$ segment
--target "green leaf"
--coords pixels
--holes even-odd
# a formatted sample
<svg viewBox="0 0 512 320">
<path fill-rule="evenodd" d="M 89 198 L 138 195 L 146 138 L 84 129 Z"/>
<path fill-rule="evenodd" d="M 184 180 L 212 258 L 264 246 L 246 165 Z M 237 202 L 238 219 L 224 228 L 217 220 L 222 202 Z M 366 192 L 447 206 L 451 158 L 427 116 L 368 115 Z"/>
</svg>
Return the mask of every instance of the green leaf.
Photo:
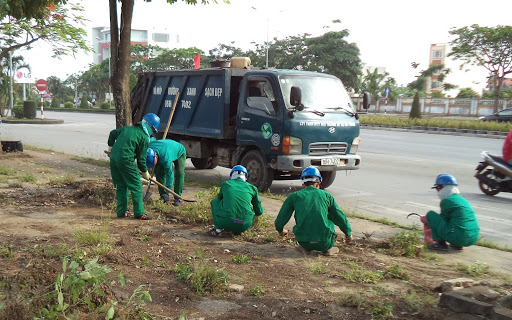
<svg viewBox="0 0 512 320">
<path fill-rule="evenodd" d="M 113 318 L 115 313 L 114 306 L 111 306 L 109 309 L 105 318 L 105 320 L 109 320 Z"/>
</svg>

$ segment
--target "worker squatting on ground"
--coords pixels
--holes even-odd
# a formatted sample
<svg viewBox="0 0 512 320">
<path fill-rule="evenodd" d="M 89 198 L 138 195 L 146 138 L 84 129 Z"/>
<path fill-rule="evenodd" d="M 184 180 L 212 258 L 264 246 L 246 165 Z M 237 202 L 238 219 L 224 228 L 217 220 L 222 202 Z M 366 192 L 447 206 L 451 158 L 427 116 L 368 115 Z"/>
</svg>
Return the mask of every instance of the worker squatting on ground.
<svg viewBox="0 0 512 320">
<path fill-rule="evenodd" d="M 213 236 L 219 236 L 224 230 L 239 234 L 249 229 L 253 223 L 254 215 L 259 216 L 263 214 L 263 210 L 257 188 L 246 181 L 248 177 L 248 172 L 244 166 L 238 165 L 232 168 L 230 175 L 230 180 L 223 182 L 219 193 L 217 197 L 211 201 L 211 207 L 214 226 L 208 233 Z"/>
<path fill-rule="evenodd" d="M 426 221 L 431 230 L 432 238 L 437 241 L 430 248 L 436 250 L 448 250 L 447 241 L 451 244 L 453 248 L 461 250 L 466 246 L 470 246 L 474 244 L 478 241 L 480 229 L 474 211 L 467 200 L 459 194 L 458 185 L 455 177 L 449 174 L 440 174 L 437 178 L 435 184 L 432 188 L 436 189 L 441 200 L 440 204 L 441 210 L 440 214 L 430 210 L 425 217 L 422 217 L 422 221 Z"/>
<path fill-rule="evenodd" d="M 134 218 L 144 220 L 151 219 L 145 213 L 143 205 L 143 197 L 142 184 L 139 172 L 141 172 L 143 178 L 148 179 L 150 178 L 146 164 L 146 157 L 150 138 L 154 129 L 155 133 L 160 123 L 159 117 L 149 112 L 140 123 L 132 126 L 127 126 L 110 131 L 108 140 L 111 174 L 114 185 L 116 189 L 116 197 L 117 201 L 116 212 L 118 218 L 123 218 L 127 216 L 129 192 L 131 192 L 134 214 Z M 137 163 L 133 162 L 136 158 Z"/>
<path fill-rule="evenodd" d="M 146 163 L 149 169 L 155 165 L 155 173 L 157 181 L 164 185 L 171 190 L 174 184 L 174 192 L 180 196 L 182 195 L 185 176 L 186 150 L 182 144 L 173 140 L 169 139 L 156 140 L 155 138 L 151 138 L 150 140 Z M 160 186 L 158 188 L 160 196 L 160 199 L 167 203 L 170 201 L 169 192 Z M 173 205 L 178 206 L 182 205 L 182 200 L 176 196 L 174 199 Z"/>
<path fill-rule="evenodd" d="M 299 250 L 307 252 L 315 250 L 322 252 L 326 255 L 333 255 L 339 252 L 338 248 L 334 246 L 337 237 L 335 231 L 334 225 L 337 225 L 346 237 L 346 243 L 353 242 L 353 237 L 351 233 L 351 227 L 345 215 L 337 205 L 332 195 L 320 189 L 320 184 L 322 180 L 321 174 L 317 168 L 310 166 L 302 171 L 301 178 L 303 182 L 303 189 L 289 195 L 283 204 L 275 221 L 275 227 L 281 236 L 286 236 L 289 231 L 283 228 L 288 222 L 295 210 L 295 219 L 296 223 L 293 229 L 294 234 L 299 244 Z"/>
</svg>

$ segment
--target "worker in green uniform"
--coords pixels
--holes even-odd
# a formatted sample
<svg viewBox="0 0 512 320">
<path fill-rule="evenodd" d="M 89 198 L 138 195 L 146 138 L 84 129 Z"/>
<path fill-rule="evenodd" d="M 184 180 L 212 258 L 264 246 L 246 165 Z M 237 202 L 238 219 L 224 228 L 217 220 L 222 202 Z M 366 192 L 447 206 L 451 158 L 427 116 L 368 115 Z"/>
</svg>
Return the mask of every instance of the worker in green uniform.
<svg viewBox="0 0 512 320">
<path fill-rule="evenodd" d="M 249 229 L 253 223 L 254 215 L 259 216 L 263 214 L 263 210 L 257 188 L 246 181 L 248 177 L 248 172 L 244 166 L 238 165 L 232 168 L 230 175 L 230 180 L 223 182 L 219 193 L 217 197 L 211 201 L 211 207 L 214 226 L 208 233 L 212 236 L 220 236 L 223 230 L 239 234 Z"/>
<path fill-rule="evenodd" d="M 298 249 L 303 252 L 318 251 L 322 252 L 326 255 L 334 255 L 339 252 L 339 248 L 335 247 L 336 236 L 334 225 L 337 225 L 346 236 L 345 240 L 347 244 L 353 241 L 353 237 L 351 233 L 351 227 L 345 215 L 336 203 L 332 195 L 320 189 L 322 178 L 319 171 L 316 167 L 310 166 L 302 171 L 301 177 L 303 184 L 303 189 L 289 195 L 283 204 L 275 221 L 275 227 L 278 233 L 282 236 L 287 236 L 288 232 L 284 227 L 288 222 L 295 210 L 295 225 L 293 229 L 294 234 L 299 244 Z"/>
<path fill-rule="evenodd" d="M 441 210 L 440 214 L 433 211 L 429 211 L 426 216 L 426 220 L 432 232 L 432 238 L 437 241 L 430 248 L 436 250 L 448 250 L 447 242 L 449 242 L 454 249 L 461 250 L 466 246 L 470 246 L 476 243 L 479 238 L 479 227 L 475 213 L 468 201 L 461 196 L 458 188 L 458 184 L 454 176 L 447 174 L 440 174 L 436 179 L 435 185 L 431 187 L 436 189 L 441 200 L 440 204 Z"/>
<path fill-rule="evenodd" d="M 155 166 L 155 174 L 157 181 L 164 185 L 171 190 L 174 184 L 174 192 L 180 196 L 182 195 L 185 176 L 186 150 L 182 144 L 173 140 L 169 139 L 156 140 L 155 138 L 151 138 L 148 151 L 146 163 L 149 169 Z M 167 203 L 170 201 L 169 192 L 160 186 L 158 188 L 160 196 L 160 199 Z M 174 197 L 173 205 L 178 206 L 182 205 L 182 201 L 179 197 Z"/>
<path fill-rule="evenodd" d="M 146 164 L 146 156 L 150 138 L 154 129 L 155 133 L 160 123 L 159 117 L 152 113 L 148 113 L 140 123 L 132 126 L 127 126 L 110 131 L 108 140 L 110 163 L 111 174 L 114 185 L 116 188 L 116 197 L 117 201 L 116 212 L 118 218 L 122 218 L 127 217 L 129 193 L 131 193 L 134 213 L 134 218 L 144 220 L 148 220 L 151 218 L 145 214 L 143 204 L 142 185 L 140 177 L 140 172 L 143 178 L 148 179 L 150 178 Z"/>
</svg>

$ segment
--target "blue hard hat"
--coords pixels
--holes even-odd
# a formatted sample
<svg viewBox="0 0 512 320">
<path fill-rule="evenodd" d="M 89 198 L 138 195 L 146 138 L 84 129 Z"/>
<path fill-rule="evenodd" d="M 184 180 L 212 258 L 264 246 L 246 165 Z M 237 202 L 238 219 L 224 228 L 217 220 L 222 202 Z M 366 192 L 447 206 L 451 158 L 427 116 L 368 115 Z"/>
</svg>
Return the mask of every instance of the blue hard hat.
<svg viewBox="0 0 512 320">
<path fill-rule="evenodd" d="M 246 178 L 248 178 L 248 174 L 247 170 L 244 166 L 240 165 L 237 165 L 233 167 L 230 173 L 230 177 L 235 173 L 241 174 L 239 173 L 241 173 L 245 174 Z"/>
<path fill-rule="evenodd" d="M 160 124 L 160 119 L 156 114 L 152 113 L 149 113 L 142 118 L 152 127 L 155 132 L 158 132 L 158 127 Z"/>
<path fill-rule="evenodd" d="M 148 169 L 152 168 L 155 164 L 156 153 L 155 152 L 152 148 L 148 148 L 148 150 L 146 160 L 146 165 Z"/>
<path fill-rule="evenodd" d="M 316 167 L 312 166 L 308 166 L 302 171 L 301 175 L 301 179 L 304 181 L 312 181 L 316 180 L 312 177 L 315 177 L 319 179 L 319 182 L 322 182 L 322 177 L 319 170 Z"/>
<path fill-rule="evenodd" d="M 439 186 L 449 185 L 453 185 L 457 186 L 458 184 L 454 176 L 449 174 L 440 174 L 436 179 L 435 185 L 431 188 L 433 189 Z"/>
</svg>

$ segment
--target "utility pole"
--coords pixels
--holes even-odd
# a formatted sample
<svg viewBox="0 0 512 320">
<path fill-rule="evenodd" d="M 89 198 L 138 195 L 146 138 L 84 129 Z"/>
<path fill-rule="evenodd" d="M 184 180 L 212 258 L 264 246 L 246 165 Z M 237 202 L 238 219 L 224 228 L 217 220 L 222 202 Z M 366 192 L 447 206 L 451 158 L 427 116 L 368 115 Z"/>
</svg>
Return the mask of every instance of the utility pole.
<svg viewBox="0 0 512 320">
<path fill-rule="evenodd" d="M 13 103 L 13 77 L 12 58 L 12 51 L 13 50 L 9 51 L 9 70 L 10 88 L 10 105 L 9 103 L 10 109 L 10 114 L 12 117 Z"/>
</svg>

